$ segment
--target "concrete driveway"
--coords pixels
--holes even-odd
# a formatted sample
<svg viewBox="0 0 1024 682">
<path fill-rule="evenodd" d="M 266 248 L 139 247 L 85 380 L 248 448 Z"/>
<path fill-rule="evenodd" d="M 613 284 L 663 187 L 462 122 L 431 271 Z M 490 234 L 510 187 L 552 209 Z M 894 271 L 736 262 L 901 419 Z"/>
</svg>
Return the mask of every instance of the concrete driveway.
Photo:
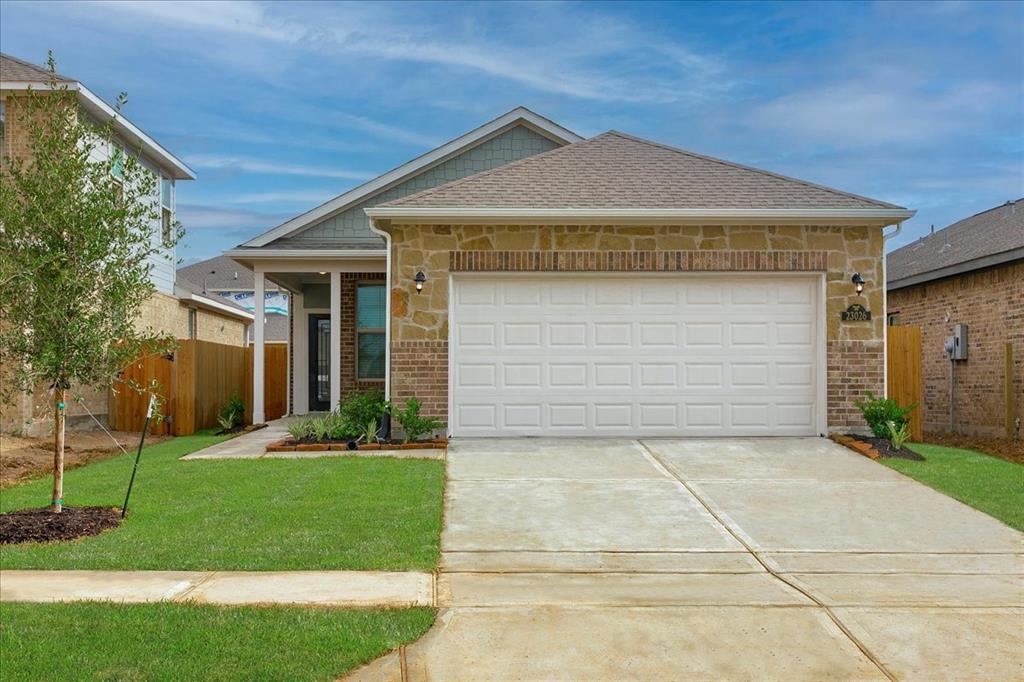
<svg viewBox="0 0 1024 682">
<path fill-rule="evenodd" d="M 646 440 L 505 439 L 456 441 L 449 450 L 442 571 L 437 580 L 438 623 L 423 639 L 355 673 L 356 679 L 421 680 L 829 679 L 1024 680 L 1024 535 L 983 514 L 824 439 Z"/>
</svg>

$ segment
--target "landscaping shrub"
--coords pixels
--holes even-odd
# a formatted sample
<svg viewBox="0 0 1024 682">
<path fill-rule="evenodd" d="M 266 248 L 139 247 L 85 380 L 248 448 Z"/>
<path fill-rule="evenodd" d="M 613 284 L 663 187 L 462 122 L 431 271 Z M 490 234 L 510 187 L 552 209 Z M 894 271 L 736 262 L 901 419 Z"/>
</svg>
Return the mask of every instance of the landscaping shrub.
<svg viewBox="0 0 1024 682">
<path fill-rule="evenodd" d="M 888 423 L 893 422 L 897 429 L 908 424 L 907 415 L 916 408 L 916 404 L 906 407 L 901 407 L 894 399 L 877 397 L 872 392 L 868 391 L 864 400 L 855 401 L 854 405 L 860 410 L 865 420 L 876 437 L 888 439 L 890 433 Z"/>
<path fill-rule="evenodd" d="M 293 422 L 288 425 L 288 431 L 292 438 L 296 440 L 302 440 L 310 438 L 313 432 L 313 424 L 314 418 L 308 417 Z"/>
<path fill-rule="evenodd" d="M 349 394 L 341 403 L 339 407 L 339 412 L 341 416 L 354 432 L 350 435 L 354 437 L 362 433 L 371 420 L 375 420 L 379 425 L 384 415 L 389 411 L 390 406 L 382 390 L 374 388 L 361 391 L 355 391 Z"/>
<path fill-rule="evenodd" d="M 229 401 L 220 409 L 217 419 L 219 424 L 224 431 L 230 431 L 235 428 L 241 426 L 243 422 L 245 409 L 244 403 L 237 393 L 233 392 Z"/>
<path fill-rule="evenodd" d="M 414 397 L 407 399 L 405 409 L 392 409 L 392 415 L 403 427 L 406 443 L 418 440 L 420 436 L 436 431 L 444 426 L 444 422 L 437 419 L 420 416 L 421 401 Z"/>
<path fill-rule="evenodd" d="M 888 433 L 888 438 L 890 443 L 895 450 L 900 450 L 910 437 L 910 429 L 909 424 L 905 422 L 900 426 L 894 421 L 889 420 L 886 424 Z"/>
</svg>

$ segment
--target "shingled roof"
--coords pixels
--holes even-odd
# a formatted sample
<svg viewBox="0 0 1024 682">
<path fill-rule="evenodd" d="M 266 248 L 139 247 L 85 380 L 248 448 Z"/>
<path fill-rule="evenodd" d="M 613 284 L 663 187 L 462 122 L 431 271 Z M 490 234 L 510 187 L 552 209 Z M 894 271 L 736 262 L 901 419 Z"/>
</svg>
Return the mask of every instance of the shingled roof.
<svg viewBox="0 0 1024 682">
<path fill-rule="evenodd" d="M 917 240 L 888 254 L 887 259 L 888 290 L 896 289 L 1024 258 L 1024 197 L 976 214 Z"/>
<path fill-rule="evenodd" d="M 6 54 L 0 53 L 0 81 L 28 83 L 45 83 L 50 81 L 51 73 L 46 69 Z M 59 82 L 75 82 L 73 79 L 57 74 L 55 79 Z"/>
<path fill-rule="evenodd" d="M 476 207 L 553 209 L 904 209 L 896 205 L 637 138 L 620 132 L 612 131 L 381 205 L 385 208 L 472 208 Z"/>
</svg>

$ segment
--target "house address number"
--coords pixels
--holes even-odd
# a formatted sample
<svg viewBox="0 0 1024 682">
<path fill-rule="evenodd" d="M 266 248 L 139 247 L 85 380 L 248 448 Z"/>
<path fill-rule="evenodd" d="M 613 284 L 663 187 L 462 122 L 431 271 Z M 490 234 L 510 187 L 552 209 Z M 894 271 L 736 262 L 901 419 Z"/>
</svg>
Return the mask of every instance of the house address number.
<svg viewBox="0 0 1024 682">
<path fill-rule="evenodd" d="M 858 304 L 851 304 L 846 310 L 841 313 L 841 320 L 844 321 L 856 322 L 861 321 L 871 321 L 871 312 L 862 305 Z"/>
</svg>

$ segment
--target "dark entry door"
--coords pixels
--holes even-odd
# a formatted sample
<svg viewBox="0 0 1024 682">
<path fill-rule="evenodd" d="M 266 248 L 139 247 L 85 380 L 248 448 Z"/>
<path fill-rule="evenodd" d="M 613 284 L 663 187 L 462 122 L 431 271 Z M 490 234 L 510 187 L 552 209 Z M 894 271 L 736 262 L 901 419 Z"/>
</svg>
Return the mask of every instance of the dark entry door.
<svg viewBox="0 0 1024 682">
<path fill-rule="evenodd" d="M 309 314 L 309 410 L 314 411 L 327 411 L 331 410 L 330 399 L 330 316 L 325 314 Z"/>
</svg>

